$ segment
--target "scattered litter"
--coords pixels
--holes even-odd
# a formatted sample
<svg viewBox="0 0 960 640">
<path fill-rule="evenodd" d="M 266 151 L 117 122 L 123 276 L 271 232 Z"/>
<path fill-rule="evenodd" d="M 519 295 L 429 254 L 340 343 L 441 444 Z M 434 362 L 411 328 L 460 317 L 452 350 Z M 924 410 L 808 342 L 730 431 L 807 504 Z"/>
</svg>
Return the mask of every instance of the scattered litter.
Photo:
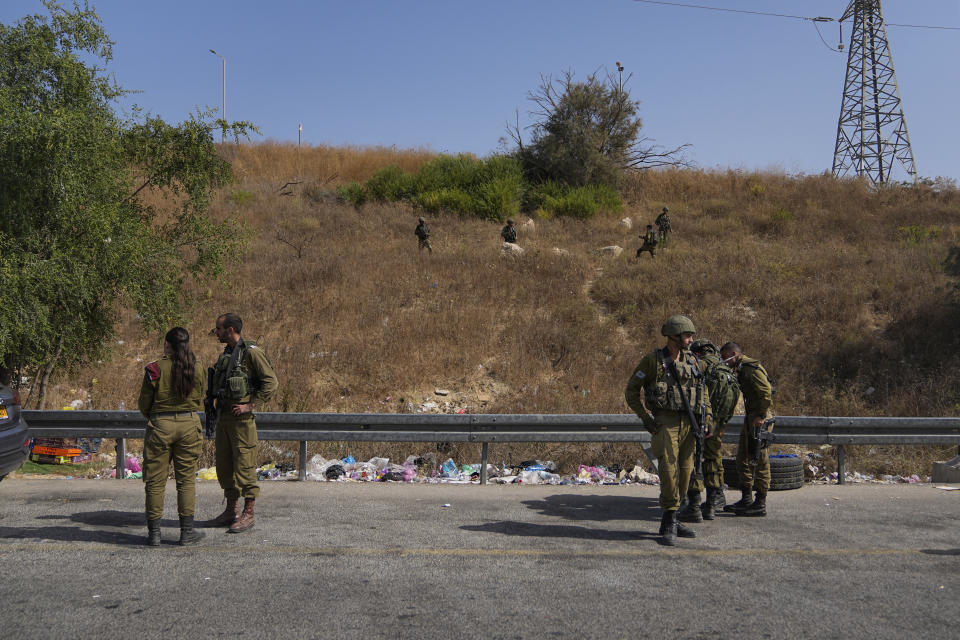
<svg viewBox="0 0 960 640">
<path fill-rule="evenodd" d="M 960 490 L 960 486 L 951 486 L 941 485 L 934 488 L 947 491 L 956 491 Z"/>
<path fill-rule="evenodd" d="M 445 503 L 440 506 L 443 508 L 448 508 L 452 505 L 449 503 Z"/>
</svg>

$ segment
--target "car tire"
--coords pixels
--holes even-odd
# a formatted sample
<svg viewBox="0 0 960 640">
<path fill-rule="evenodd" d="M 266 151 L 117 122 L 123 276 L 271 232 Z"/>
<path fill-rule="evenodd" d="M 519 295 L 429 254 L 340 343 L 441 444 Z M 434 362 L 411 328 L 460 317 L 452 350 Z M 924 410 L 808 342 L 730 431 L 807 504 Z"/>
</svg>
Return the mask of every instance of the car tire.
<svg viewBox="0 0 960 640">
<path fill-rule="evenodd" d="M 773 491 L 797 489 L 803 487 L 804 477 L 803 463 L 799 457 L 790 456 L 779 458 L 773 457 L 769 458 L 771 474 L 770 490 Z M 735 458 L 724 458 L 722 462 L 724 471 L 724 481 L 730 488 L 740 488 L 739 477 L 737 470 Z"/>
</svg>

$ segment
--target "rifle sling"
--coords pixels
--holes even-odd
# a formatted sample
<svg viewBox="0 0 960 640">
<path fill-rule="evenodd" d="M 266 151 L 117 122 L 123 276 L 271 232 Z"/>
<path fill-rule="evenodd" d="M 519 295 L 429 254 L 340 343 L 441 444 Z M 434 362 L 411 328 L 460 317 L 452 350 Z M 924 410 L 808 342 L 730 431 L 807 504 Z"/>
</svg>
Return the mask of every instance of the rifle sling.
<svg viewBox="0 0 960 640">
<path fill-rule="evenodd" d="M 226 370 L 222 379 L 220 387 L 217 391 L 216 398 L 221 400 L 228 384 L 228 380 L 236 368 L 240 353 L 245 348 L 245 344 L 241 338 L 234 347 Z M 218 402 L 217 411 L 221 410 L 220 402 Z"/>
</svg>

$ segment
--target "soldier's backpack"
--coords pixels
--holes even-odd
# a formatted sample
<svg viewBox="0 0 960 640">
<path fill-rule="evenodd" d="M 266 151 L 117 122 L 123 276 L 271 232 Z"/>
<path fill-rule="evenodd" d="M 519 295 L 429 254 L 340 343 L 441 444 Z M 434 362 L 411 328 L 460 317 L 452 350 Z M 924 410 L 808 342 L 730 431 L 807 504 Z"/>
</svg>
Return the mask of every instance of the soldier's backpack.
<svg viewBox="0 0 960 640">
<path fill-rule="evenodd" d="M 705 381 L 710 398 L 711 409 L 715 424 L 724 424 L 730 420 L 734 414 L 740 395 L 740 389 L 736 374 L 729 366 L 714 358 L 705 359 L 706 364 Z"/>
</svg>

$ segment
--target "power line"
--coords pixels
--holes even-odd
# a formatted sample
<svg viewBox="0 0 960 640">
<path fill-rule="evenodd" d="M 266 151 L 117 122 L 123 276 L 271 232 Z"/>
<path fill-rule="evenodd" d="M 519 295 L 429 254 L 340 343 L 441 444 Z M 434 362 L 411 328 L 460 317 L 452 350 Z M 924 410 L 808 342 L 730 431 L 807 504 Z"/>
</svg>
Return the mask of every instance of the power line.
<svg viewBox="0 0 960 640">
<path fill-rule="evenodd" d="M 671 2 L 663 0 L 633 0 L 636 2 L 641 2 L 651 4 L 708 10 L 742 14 L 758 15 L 811 21 L 815 23 L 820 22 L 832 22 L 837 21 L 833 18 L 820 16 L 816 17 L 738 9 L 711 6 L 677 2 Z M 948 30 L 956 30 L 960 31 L 960 27 L 943 26 L 935 25 L 924 25 L 893 23 L 885 23 L 886 26 L 929 29 Z"/>
</svg>

